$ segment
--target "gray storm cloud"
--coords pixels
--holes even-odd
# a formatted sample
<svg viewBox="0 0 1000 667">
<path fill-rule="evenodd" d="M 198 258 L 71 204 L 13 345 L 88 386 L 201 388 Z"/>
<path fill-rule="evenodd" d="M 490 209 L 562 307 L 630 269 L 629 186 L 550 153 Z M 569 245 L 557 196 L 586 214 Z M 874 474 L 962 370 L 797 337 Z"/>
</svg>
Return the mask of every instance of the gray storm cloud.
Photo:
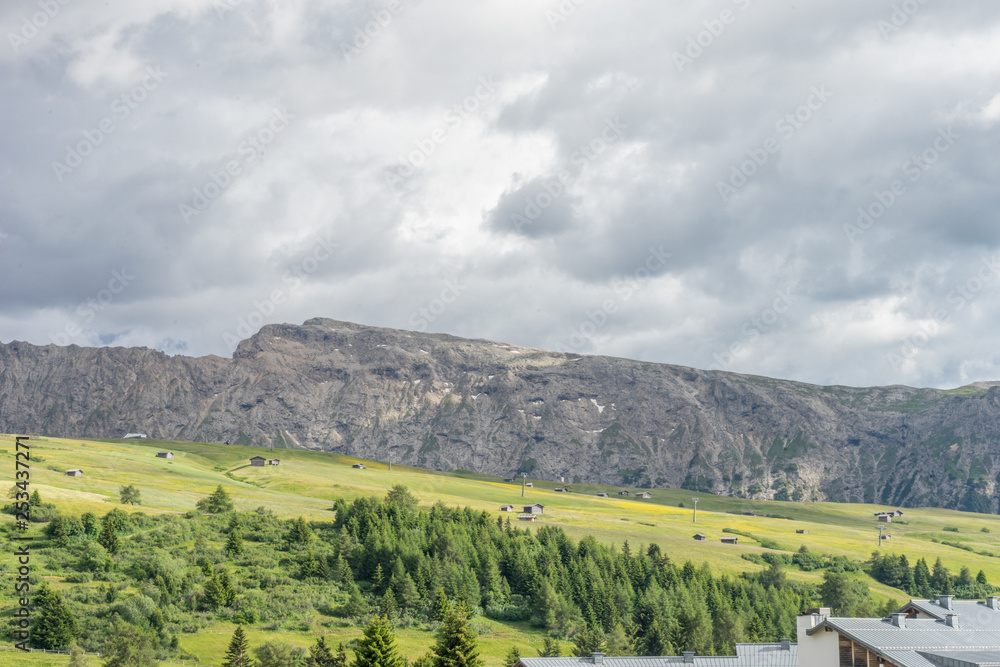
<svg viewBox="0 0 1000 667">
<path fill-rule="evenodd" d="M 618 3 L 584 0 L 447 3 L 436 0 L 345 1 L 155 0 L 121 8 L 90 0 L 6 3 L 0 11 L 0 76 L 5 100 L 0 116 L 0 340 L 83 345 L 146 345 L 172 353 L 229 355 L 236 340 L 266 323 L 321 317 L 823 383 L 952 386 L 1000 377 L 992 334 L 1000 323 L 1000 167 L 999 8 L 983 1 L 954 7 L 920 0 L 823 4 L 737 0 Z"/>
</svg>

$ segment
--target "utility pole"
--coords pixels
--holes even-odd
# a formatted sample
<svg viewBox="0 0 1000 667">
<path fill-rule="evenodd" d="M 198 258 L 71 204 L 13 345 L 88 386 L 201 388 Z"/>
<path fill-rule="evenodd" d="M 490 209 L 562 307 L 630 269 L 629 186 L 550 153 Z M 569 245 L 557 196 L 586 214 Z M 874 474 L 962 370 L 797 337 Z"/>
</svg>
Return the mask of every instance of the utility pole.
<svg viewBox="0 0 1000 667">
<path fill-rule="evenodd" d="M 879 548 L 881 548 L 883 539 L 883 534 L 884 526 L 880 525 L 878 526 L 879 530 L 878 544 Z"/>
<path fill-rule="evenodd" d="M 522 498 L 524 497 L 525 493 L 525 489 L 526 477 L 527 473 L 526 472 L 522 472 Z"/>
<path fill-rule="evenodd" d="M 696 523 L 697 517 L 697 503 L 699 502 L 700 498 L 692 498 L 692 500 L 694 504 L 693 523 Z"/>
<path fill-rule="evenodd" d="M 390 452 L 387 456 L 388 462 L 388 470 L 390 471 L 392 470 L 391 465 L 391 454 Z"/>
</svg>

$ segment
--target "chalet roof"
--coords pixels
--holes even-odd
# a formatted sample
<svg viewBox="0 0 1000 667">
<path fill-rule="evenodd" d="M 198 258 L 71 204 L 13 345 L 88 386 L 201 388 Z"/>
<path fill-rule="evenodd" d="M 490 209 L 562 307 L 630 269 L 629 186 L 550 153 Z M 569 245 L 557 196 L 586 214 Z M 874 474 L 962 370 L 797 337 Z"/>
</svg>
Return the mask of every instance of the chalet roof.
<svg viewBox="0 0 1000 667">
<path fill-rule="evenodd" d="M 266 460 L 265 457 L 261 456 L 258 455 L 258 456 L 251 457 L 250 460 Z"/>
<path fill-rule="evenodd" d="M 688 663 L 684 656 L 638 657 L 622 657 L 604 656 L 599 664 L 607 667 L 679 667 L 687 664 L 696 667 L 798 667 L 797 652 L 797 645 L 793 642 L 786 649 L 779 643 L 767 643 L 765 644 L 736 644 L 736 656 L 691 656 Z M 519 659 L 519 664 L 525 667 L 594 667 L 594 657 L 570 657 L 548 658 L 527 657 Z"/>
<path fill-rule="evenodd" d="M 903 620 L 900 626 L 895 625 L 889 617 L 882 619 L 860 618 L 827 618 L 806 632 L 811 635 L 823 628 L 829 628 L 889 660 L 900 667 L 983 667 L 1000 665 L 1000 603 L 990 607 L 985 602 L 971 600 L 946 602 L 950 607 L 942 605 L 939 600 L 913 600 L 901 607 L 898 613 L 915 614 Z M 952 615 L 956 620 L 951 627 L 944 619 Z"/>
</svg>

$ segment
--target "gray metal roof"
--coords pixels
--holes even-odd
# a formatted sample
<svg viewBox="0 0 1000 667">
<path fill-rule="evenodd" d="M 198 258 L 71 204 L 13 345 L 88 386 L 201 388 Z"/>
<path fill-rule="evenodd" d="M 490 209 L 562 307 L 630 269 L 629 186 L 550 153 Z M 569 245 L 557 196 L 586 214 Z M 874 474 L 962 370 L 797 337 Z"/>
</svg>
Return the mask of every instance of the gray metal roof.
<svg viewBox="0 0 1000 667">
<path fill-rule="evenodd" d="M 636 657 L 624 657 L 604 656 L 601 663 L 605 667 L 677 667 L 687 664 L 692 664 L 696 667 L 797 667 L 797 644 L 791 643 L 789 649 L 782 649 L 780 642 L 766 644 L 736 644 L 736 656 L 693 656 L 692 663 L 684 663 L 684 656 Z M 521 667 L 593 667 L 595 663 L 593 657 L 574 657 L 540 658 L 524 657 L 519 660 Z"/>
<path fill-rule="evenodd" d="M 939 667 L 995 667 L 1000 665 L 1000 652 L 968 651 L 950 651 L 946 652 L 934 653 L 929 652 L 925 653 L 921 652 L 922 656 Z"/>
<path fill-rule="evenodd" d="M 899 610 L 903 611 L 912 609 L 937 619 L 944 619 L 947 614 L 958 614 L 962 627 L 971 628 L 971 627 L 1000 630 L 1000 609 L 993 609 L 987 606 L 985 602 L 973 600 L 952 600 L 950 609 L 941 606 L 938 600 L 926 600 L 919 599 L 910 601 Z"/>
<path fill-rule="evenodd" d="M 916 611 L 924 614 L 924 618 L 911 617 L 904 620 L 903 627 L 897 627 L 889 619 L 853 618 L 827 618 L 807 633 L 811 635 L 825 627 L 833 630 L 889 660 L 900 667 L 1000 667 L 1000 609 L 994 609 L 979 601 L 950 601 L 950 607 L 943 606 L 936 600 L 913 600 L 899 609 L 904 613 Z M 955 616 L 955 626 L 949 626 L 945 620 L 946 616 Z"/>
</svg>

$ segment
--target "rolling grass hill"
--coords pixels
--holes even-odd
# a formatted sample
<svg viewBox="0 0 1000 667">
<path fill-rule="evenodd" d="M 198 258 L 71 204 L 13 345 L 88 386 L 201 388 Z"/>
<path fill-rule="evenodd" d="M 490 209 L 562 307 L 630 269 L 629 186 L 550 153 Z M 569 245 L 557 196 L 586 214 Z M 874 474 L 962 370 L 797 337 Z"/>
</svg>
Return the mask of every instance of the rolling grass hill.
<svg viewBox="0 0 1000 667">
<path fill-rule="evenodd" d="M 90 511 L 100 516 L 119 505 L 118 487 L 132 483 L 141 489 L 142 505 L 123 509 L 150 513 L 185 513 L 222 483 L 240 511 L 266 506 L 280 517 L 332 520 L 331 505 L 335 499 L 384 494 L 392 485 L 405 484 L 424 506 L 440 501 L 450 506 L 467 506 L 505 516 L 498 509 L 501 504 L 543 503 L 546 511 L 534 525 L 560 525 L 575 539 L 589 533 L 604 543 L 657 544 L 675 561 L 707 561 L 715 572 L 737 573 L 761 568 L 740 556 L 768 551 L 751 538 L 741 537 L 739 546 L 722 545 L 719 540 L 725 527 L 774 541 L 789 553 L 805 545 L 814 553 L 840 555 L 859 561 L 868 559 L 877 546 L 878 529 L 873 514 L 884 507 L 876 505 L 750 501 L 699 493 L 697 524 L 692 523 L 692 492 L 657 488 L 648 500 L 617 496 L 618 487 L 570 484 L 571 493 L 555 492 L 556 483 L 535 480 L 522 499 L 520 482 L 512 484 L 493 477 L 459 471 L 444 473 L 366 460 L 364 471 L 350 467 L 360 459 L 302 450 L 281 450 L 269 455 L 280 457 L 280 466 L 251 467 L 248 458 L 263 453 L 260 448 L 197 443 L 132 440 L 79 440 L 32 437 L 31 488 L 69 515 Z M 975 575 L 981 568 L 992 583 L 1000 583 L 1000 517 L 928 508 L 904 509 L 903 522 L 885 526 L 892 539 L 881 548 L 886 553 L 905 553 L 912 563 L 922 556 L 932 564 L 938 556 L 953 573 L 967 565 Z M 498 667 L 505 652 L 514 644 L 531 656 L 541 644 L 542 632 L 527 626 L 479 619 L 484 654 L 490 667 Z M 208 665 L 219 665 L 233 626 L 221 623 L 195 634 L 181 636 L 181 646 Z M 323 630 L 338 640 L 359 637 L 360 629 L 347 626 L 317 627 L 296 632 L 249 629 L 252 647 L 272 638 L 306 647 Z M 433 640 L 428 631 L 407 629 L 398 633 L 401 647 L 411 660 L 426 651 Z M 0 481 L 0 489 L 13 483 L 15 468 L 13 436 L 0 436 Z M 67 658 L 0 652 L 0 665 L 63 665 Z M 905 593 L 868 580 L 875 596 L 903 601 Z M 789 567 L 786 574 L 792 579 L 818 583 L 823 573 Z M 12 604 L 12 567 L 4 569 L 3 602 Z M 166 448 L 174 452 L 174 460 L 156 458 L 155 452 Z M 63 474 L 72 467 L 84 470 L 83 478 L 71 478 Z M 692 540 L 695 531 L 709 536 L 705 543 Z M 44 562 L 32 562 L 36 572 L 45 575 Z M 743 516 L 744 510 L 754 510 L 758 516 Z M 57 576 L 52 578 L 54 586 L 64 585 Z M 612 497 L 596 497 L 602 490 Z"/>
</svg>

